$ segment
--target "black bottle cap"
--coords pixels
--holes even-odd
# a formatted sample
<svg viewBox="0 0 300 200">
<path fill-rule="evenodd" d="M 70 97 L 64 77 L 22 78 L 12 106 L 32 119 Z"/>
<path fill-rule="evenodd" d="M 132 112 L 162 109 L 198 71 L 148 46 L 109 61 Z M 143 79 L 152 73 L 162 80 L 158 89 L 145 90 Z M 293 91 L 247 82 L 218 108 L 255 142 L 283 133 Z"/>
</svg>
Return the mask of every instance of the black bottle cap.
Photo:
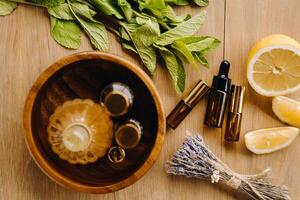
<svg viewBox="0 0 300 200">
<path fill-rule="evenodd" d="M 228 78 L 228 75 L 230 67 L 230 63 L 226 60 L 225 60 L 221 63 L 218 75 L 213 78 L 212 88 L 226 92 L 229 92 L 230 90 L 231 83 L 231 79 Z"/>
<path fill-rule="evenodd" d="M 220 76 L 225 75 L 223 76 L 228 77 L 228 75 L 230 67 L 230 63 L 226 60 L 225 60 L 223 61 L 222 61 L 220 66 L 219 73 L 218 75 Z"/>
</svg>

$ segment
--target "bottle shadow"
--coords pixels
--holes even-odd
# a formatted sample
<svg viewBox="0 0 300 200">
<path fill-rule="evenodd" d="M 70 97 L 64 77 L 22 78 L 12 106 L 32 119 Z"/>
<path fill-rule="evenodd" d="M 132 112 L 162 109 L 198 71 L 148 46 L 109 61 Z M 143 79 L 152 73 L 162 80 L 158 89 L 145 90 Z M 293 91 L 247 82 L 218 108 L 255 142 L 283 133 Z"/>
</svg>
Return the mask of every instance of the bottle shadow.
<svg viewBox="0 0 300 200">
<path fill-rule="evenodd" d="M 274 119 L 278 120 L 277 119 L 277 118 L 273 112 L 272 109 L 272 97 L 266 97 L 259 94 L 251 87 L 249 83 L 247 85 L 248 91 L 246 94 L 246 98 L 248 103 L 255 106 L 260 110 Z"/>
</svg>

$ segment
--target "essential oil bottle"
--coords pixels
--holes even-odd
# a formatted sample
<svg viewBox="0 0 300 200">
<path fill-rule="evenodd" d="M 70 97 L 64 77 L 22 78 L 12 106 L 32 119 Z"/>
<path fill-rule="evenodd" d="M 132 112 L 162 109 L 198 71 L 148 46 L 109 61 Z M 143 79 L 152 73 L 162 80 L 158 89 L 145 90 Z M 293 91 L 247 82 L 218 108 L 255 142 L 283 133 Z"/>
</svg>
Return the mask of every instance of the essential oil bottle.
<svg viewBox="0 0 300 200">
<path fill-rule="evenodd" d="M 102 92 L 101 95 L 100 100 L 101 104 L 105 107 L 110 116 L 114 117 L 118 117 L 123 116 L 127 113 L 132 106 L 134 98 L 133 92 L 131 90 L 127 85 L 119 82 L 113 82 L 105 87 Z"/>
<path fill-rule="evenodd" d="M 137 146 L 140 141 L 142 136 L 143 130 L 141 123 L 134 119 L 130 119 L 118 125 L 117 126 L 115 133 L 115 140 L 117 144 L 121 147 L 125 149 L 131 149 Z"/>
<path fill-rule="evenodd" d="M 230 67 L 230 63 L 225 60 L 221 63 L 220 67 L 219 72 L 217 76 L 214 76 L 212 86 L 210 90 L 208 100 L 206 112 L 205 117 L 205 125 L 209 126 L 210 127 L 214 127 L 221 128 L 222 126 L 227 105 L 227 100 L 229 95 L 231 83 L 231 79 L 228 78 L 229 69 Z"/>
<path fill-rule="evenodd" d="M 245 87 L 241 86 L 232 85 L 231 88 L 230 94 L 229 109 L 227 116 L 226 130 L 225 133 L 225 140 L 231 142 L 235 142 L 239 141 L 240 132 L 241 128 L 242 115 L 243 103 L 244 99 Z"/>
<path fill-rule="evenodd" d="M 210 88 L 207 85 L 204 81 L 200 80 L 188 94 L 188 95 L 183 98 L 170 113 L 167 118 L 167 125 L 173 129 L 176 129 L 177 127 L 191 111 L 197 104 L 208 92 Z"/>
<path fill-rule="evenodd" d="M 123 161 L 125 157 L 125 150 L 118 146 L 114 146 L 112 147 L 108 150 L 107 157 L 108 155 L 108 160 L 113 163 L 119 163 Z"/>
</svg>

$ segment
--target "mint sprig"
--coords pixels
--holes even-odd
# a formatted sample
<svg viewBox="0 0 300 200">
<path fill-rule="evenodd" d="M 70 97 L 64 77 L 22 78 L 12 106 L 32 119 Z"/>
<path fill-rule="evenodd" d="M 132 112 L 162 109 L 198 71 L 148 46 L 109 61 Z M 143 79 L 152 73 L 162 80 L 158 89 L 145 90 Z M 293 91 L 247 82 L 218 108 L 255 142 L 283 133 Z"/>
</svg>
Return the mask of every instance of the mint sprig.
<svg viewBox="0 0 300 200">
<path fill-rule="evenodd" d="M 4 0 L 0 0 L 0 15 L 6 15 L 12 12 L 17 6 L 15 2 L 24 3 L 37 6 L 46 7 L 50 16 L 51 34 L 55 41 L 67 48 L 76 49 L 80 46 L 81 40 L 81 29 L 89 38 L 92 45 L 96 50 L 105 51 L 108 49 L 108 40 L 107 28 L 117 35 L 119 41 L 124 49 L 129 50 L 137 54 L 144 64 L 150 74 L 154 74 L 157 64 L 157 59 L 162 58 L 164 64 L 169 72 L 171 78 L 177 92 L 184 92 L 186 76 L 184 65 L 186 62 L 197 68 L 197 62 L 206 67 L 210 67 L 205 56 L 219 45 L 220 41 L 214 37 L 206 36 L 197 36 L 193 35 L 201 28 L 205 20 L 206 14 L 205 10 L 192 18 L 189 14 L 177 16 L 173 10 L 172 5 L 182 5 L 195 4 L 199 6 L 206 6 L 209 0 L 65 0 L 14 0 L 10 1 Z"/>
</svg>

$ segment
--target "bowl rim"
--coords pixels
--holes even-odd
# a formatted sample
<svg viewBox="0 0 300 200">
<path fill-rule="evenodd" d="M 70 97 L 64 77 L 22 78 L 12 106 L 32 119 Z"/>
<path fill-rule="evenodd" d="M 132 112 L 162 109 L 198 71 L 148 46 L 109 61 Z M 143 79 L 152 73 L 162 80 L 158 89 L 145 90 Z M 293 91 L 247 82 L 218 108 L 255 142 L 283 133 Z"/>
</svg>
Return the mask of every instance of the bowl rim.
<svg viewBox="0 0 300 200">
<path fill-rule="evenodd" d="M 150 78 L 140 67 L 125 59 L 115 55 L 107 53 L 91 51 L 86 51 L 84 52 L 76 53 L 62 58 L 55 62 L 39 75 L 30 90 L 25 103 L 23 114 L 24 138 L 25 136 L 26 145 L 33 159 L 40 169 L 52 180 L 62 186 L 82 192 L 97 193 L 107 193 L 116 191 L 124 188 L 132 184 L 141 178 L 151 167 L 157 159 L 163 144 L 164 137 L 166 130 L 166 122 L 163 107 L 157 89 Z M 128 69 L 141 79 L 152 95 L 157 111 L 158 122 L 157 135 L 152 149 L 148 157 L 140 167 L 135 172 L 125 179 L 113 184 L 105 186 L 91 186 L 80 183 L 69 178 L 61 174 L 49 164 L 38 149 L 33 137 L 31 124 L 32 120 L 32 113 L 34 104 L 40 90 L 46 81 L 59 70 L 72 63 L 82 60 L 89 60 L 91 59 L 97 59 L 111 61 L 119 65 Z"/>
</svg>

